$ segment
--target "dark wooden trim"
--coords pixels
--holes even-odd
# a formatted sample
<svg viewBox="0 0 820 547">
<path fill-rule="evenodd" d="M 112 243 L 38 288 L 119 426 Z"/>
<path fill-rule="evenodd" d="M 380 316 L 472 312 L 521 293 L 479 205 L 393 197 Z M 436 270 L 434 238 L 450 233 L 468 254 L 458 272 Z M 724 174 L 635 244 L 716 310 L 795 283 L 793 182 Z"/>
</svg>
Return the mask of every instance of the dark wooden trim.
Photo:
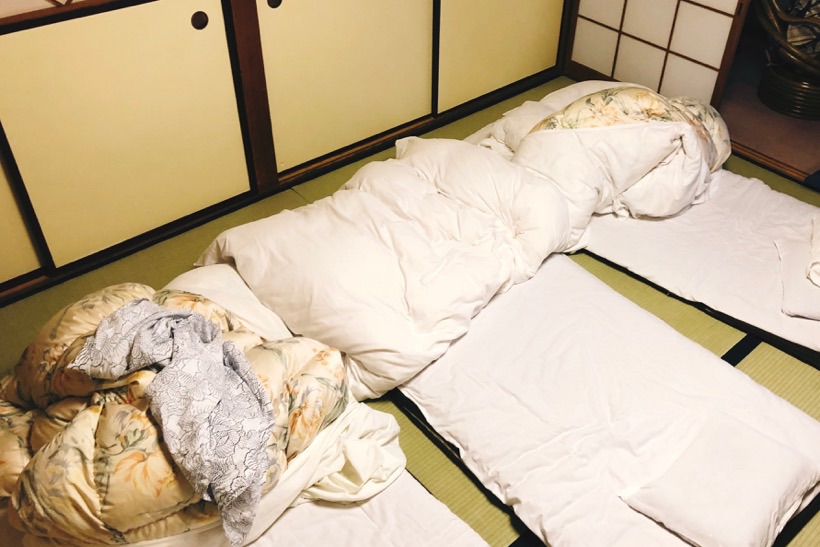
<svg viewBox="0 0 820 547">
<path fill-rule="evenodd" d="M 15 158 L 1 120 L 0 121 L 0 169 L 4 170 L 17 206 L 22 218 L 43 273 L 48 274 L 53 273 L 55 265 L 29 195 L 24 183 Z"/>
<path fill-rule="evenodd" d="M 575 80 L 581 81 L 592 80 L 616 81 L 610 76 L 608 76 L 586 66 L 571 60 L 566 63 L 565 70 L 565 75 Z"/>
<path fill-rule="evenodd" d="M 695 0 L 680 0 L 682 2 L 696 6 L 706 10 L 731 17 L 733 17 L 733 13 L 721 10 L 717 8 L 703 4 Z M 744 2 L 748 0 L 740 0 L 740 2 Z M 736 9 L 735 14 L 738 13 Z"/>
<path fill-rule="evenodd" d="M 277 170 L 266 79 L 265 75 L 258 14 L 255 2 L 222 0 L 226 31 L 232 60 L 234 81 L 246 153 L 248 169 L 251 180 L 251 187 L 262 194 L 272 193 L 278 184 Z"/>
<path fill-rule="evenodd" d="M 592 23 L 596 25 L 620 34 L 620 33 L 624 32 L 618 27 L 614 27 L 600 21 L 579 14 L 577 17 L 578 19 L 582 19 L 588 22 Z M 660 49 L 664 49 L 656 44 L 651 44 L 650 42 L 646 42 Z M 629 35 L 629 36 L 642 41 L 646 41 L 639 38 Z M 623 17 L 622 15 L 621 24 L 623 23 Z"/>
<path fill-rule="evenodd" d="M 621 42 L 624 35 L 623 28 L 626 13 L 628 5 L 628 0 L 624 0 L 621 16 L 619 23 L 619 27 L 617 31 L 617 37 L 615 51 L 613 56 L 611 69 L 610 72 L 610 77 L 614 80 L 614 73 L 616 68 Z"/>
<path fill-rule="evenodd" d="M 678 0 L 675 7 L 675 11 L 673 17 L 672 26 L 666 46 L 663 63 L 660 76 L 658 82 L 658 86 L 657 91 L 659 92 L 663 85 L 669 58 L 671 51 L 671 46 L 675 31 L 677 27 L 677 21 L 681 3 L 681 0 Z"/>
<path fill-rule="evenodd" d="M 574 34 L 573 18 L 572 14 L 576 4 L 571 0 L 564 0 L 562 11 L 562 18 L 561 20 L 559 42 L 556 61 L 558 70 L 563 73 L 566 63 L 569 58 L 569 52 Z"/>
<path fill-rule="evenodd" d="M 152 2 L 158 0 L 86 0 L 78 3 L 70 3 L 60 7 L 47 8 L 4 18 L 0 18 L 0 35 L 64 21 L 72 19 Z"/>
<path fill-rule="evenodd" d="M 440 48 L 441 26 L 441 0 L 433 0 L 432 25 L 432 71 L 431 94 L 431 112 L 434 116 L 438 114 L 439 107 L 438 102 L 440 83 Z"/>
<path fill-rule="evenodd" d="M 37 289 L 47 282 L 49 277 L 43 273 L 42 267 L 31 272 L 21 275 L 1 283 L 0 284 L 0 307 L 6 304 L 5 300 L 13 301 L 15 295 L 29 289 Z"/>
<path fill-rule="evenodd" d="M 13 287 L 3 287 L 4 291 L 0 296 L 0 307 L 4 306 L 43 290 L 135 253 L 150 246 L 175 236 L 246 206 L 261 198 L 247 192 L 153 229 L 149 231 L 71 263 L 56 268 L 54 272 L 28 281 L 24 285 Z"/>
<path fill-rule="evenodd" d="M 569 21 L 567 22 L 568 34 L 566 38 L 566 43 L 564 59 L 561 68 L 563 72 L 566 72 L 571 61 L 574 47 L 577 22 L 579 15 L 579 10 L 580 0 L 565 0 L 565 12 L 568 3 L 570 7 L 569 12 Z"/>
<path fill-rule="evenodd" d="M 758 151 L 736 142 L 732 140 L 732 149 L 735 154 L 741 157 L 797 182 L 802 183 L 810 174 L 766 155 Z"/>
<path fill-rule="evenodd" d="M 733 17 L 732 24 L 727 42 L 718 72 L 718 76 L 716 82 L 710 102 L 713 107 L 718 108 L 721 102 L 733 63 L 735 59 L 742 31 L 748 12 L 750 0 L 739 0 L 736 11 Z"/>
</svg>

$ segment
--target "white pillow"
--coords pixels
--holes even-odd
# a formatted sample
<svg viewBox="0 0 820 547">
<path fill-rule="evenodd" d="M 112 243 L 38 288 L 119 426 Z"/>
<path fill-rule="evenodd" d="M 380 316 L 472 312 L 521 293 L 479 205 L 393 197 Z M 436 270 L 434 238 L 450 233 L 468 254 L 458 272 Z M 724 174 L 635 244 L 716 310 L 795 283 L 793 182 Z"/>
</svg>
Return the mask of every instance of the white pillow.
<svg viewBox="0 0 820 547">
<path fill-rule="evenodd" d="M 630 495 L 622 498 L 629 506 L 694 544 L 708 546 L 770 546 L 789 519 L 816 495 L 820 472 L 820 465 L 792 449 L 725 415 L 711 414 L 706 420 L 701 431 L 673 465 L 660 477 L 643 486 Z"/>
<path fill-rule="evenodd" d="M 234 314 L 249 328 L 264 339 L 271 341 L 280 340 L 292 337 L 293 335 L 279 316 L 260 302 L 233 267 L 227 264 L 214 264 L 193 269 L 178 276 L 166 285 L 164 289 L 185 291 L 203 296 Z"/>
<path fill-rule="evenodd" d="M 810 263 L 811 245 L 808 241 L 791 239 L 775 240 L 780 260 L 780 271 L 783 290 L 783 298 L 780 310 L 787 315 L 820 321 L 820 286 L 815 285 L 807 275 L 806 265 Z"/>
</svg>

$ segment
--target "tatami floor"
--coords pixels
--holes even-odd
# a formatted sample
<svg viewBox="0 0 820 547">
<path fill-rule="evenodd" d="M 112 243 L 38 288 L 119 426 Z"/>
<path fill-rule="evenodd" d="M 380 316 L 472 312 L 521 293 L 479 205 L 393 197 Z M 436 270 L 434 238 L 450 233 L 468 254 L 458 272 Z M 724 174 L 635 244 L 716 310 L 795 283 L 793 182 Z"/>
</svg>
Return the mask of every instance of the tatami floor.
<svg viewBox="0 0 820 547">
<path fill-rule="evenodd" d="M 99 269 L 0 309 L 0 371 L 9 371 L 26 345 L 41 325 L 62 307 L 103 286 L 128 281 L 144 283 L 159 289 L 177 275 L 190 268 L 198 255 L 214 237 L 226 228 L 260 218 L 319 199 L 335 191 L 365 162 L 392 157 L 395 150 L 391 149 L 293 188 Z M 408 458 L 408 469 L 430 492 L 445 503 L 493 546 L 509 546 L 521 536 L 520 525 L 492 500 L 433 442 L 403 414 L 388 397 L 371 403 L 376 408 L 395 415 L 402 429 L 400 442 Z M 617 291 L 665 321 L 686 336 L 721 357 L 744 337 L 744 333 L 584 253 L 578 253 L 572 258 Z M 737 364 L 738 368 L 769 389 L 820 420 L 820 372 L 763 342 Z M 501 116 L 504 112 L 528 99 L 536 100 L 572 81 L 560 78 L 426 135 L 430 137 L 463 138 Z M 733 156 L 726 167 L 742 175 L 759 178 L 773 187 L 805 201 L 820 205 L 820 195 Z M 816 516 L 788 545 L 794 546 L 820 545 L 820 516 Z"/>
</svg>

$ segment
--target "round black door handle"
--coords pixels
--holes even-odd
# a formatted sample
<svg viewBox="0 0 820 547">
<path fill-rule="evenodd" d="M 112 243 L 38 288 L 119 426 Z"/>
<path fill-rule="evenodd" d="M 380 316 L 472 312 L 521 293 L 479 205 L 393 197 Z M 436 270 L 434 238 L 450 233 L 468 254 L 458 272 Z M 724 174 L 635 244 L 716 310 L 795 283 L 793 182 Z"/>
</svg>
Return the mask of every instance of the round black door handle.
<svg viewBox="0 0 820 547">
<path fill-rule="evenodd" d="M 194 28 L 198 30 L 202 30 L 208 25 L 209 19 L 206 13 L 202 11 L 197 11 L 192 15 L 191 19 L 191 23 Z"/>
<path fill-rule="evenodd" d="M 268 5 L 272 8 L 277 8 L 282 4 L 282 0 L 268 0 Z"/>
</svg>

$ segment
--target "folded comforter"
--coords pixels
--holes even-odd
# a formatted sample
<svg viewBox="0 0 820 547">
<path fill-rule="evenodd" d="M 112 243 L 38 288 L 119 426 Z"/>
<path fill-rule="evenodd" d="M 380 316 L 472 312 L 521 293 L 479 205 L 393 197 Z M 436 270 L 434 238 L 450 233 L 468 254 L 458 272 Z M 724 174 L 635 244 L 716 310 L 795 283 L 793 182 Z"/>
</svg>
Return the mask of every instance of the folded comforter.
<svg viewBox="0 0 820 547">
<path fill-rule="evenodd" d="M 520 122 L 511 160 L 489 148 L 457 140 L 408 138 L 397 142 L 397 158 L 364 166 L 336 193 L 315 203 L 223 232 L 198 259 L 200 264 L 232 263 L 259 300 L 280 316 L 292 331 L 341 348 L 349 360 L 350 386 L 357 399 L 375 398 L 407 380 L 444 353 L 451 343 L 466 332 L 472 317 L 497 294 L 530 278 L 549 254 L 583 247 L 591 215 L 605 211 L 644 216 L 669 216 L 708 196 L 711 165 L 721 161 L 706 120 L 714 122 L 718 118 L 692 114 L 693 101 L 669 102 L 645 88 L 632 87 L 629 94 L 611 90 L 604 100 L 606 109 L 616 102 L 622 106 L 621 115 L 609 125 L 570 122 L 594 117 L 578 115 L 600 100 L 589 96 L 561 111 L 562 118 L 528 117 Z"/>
<path fill-rule="evenodd" d="M 0 496 L 10 497 L 9 517 L 13 525 L 28 534 L 62 544 L 133 542 L 169 536 L 222 521 L 231 543 L 240 545 L 251 527 L 260 493 L 273 491 L 289 462 L 309 446 L 316 436 L 346 410 L 349 392 L 341 352 L 306 337 L 267 342 L 248 330 L 232 313 L 201 297 L 180 291 L 159 291 L 134 283 L 105 288 L 65 308 L 49 321 L 26 350 L 13 373 L 0 380 Z"/>
</svg>

